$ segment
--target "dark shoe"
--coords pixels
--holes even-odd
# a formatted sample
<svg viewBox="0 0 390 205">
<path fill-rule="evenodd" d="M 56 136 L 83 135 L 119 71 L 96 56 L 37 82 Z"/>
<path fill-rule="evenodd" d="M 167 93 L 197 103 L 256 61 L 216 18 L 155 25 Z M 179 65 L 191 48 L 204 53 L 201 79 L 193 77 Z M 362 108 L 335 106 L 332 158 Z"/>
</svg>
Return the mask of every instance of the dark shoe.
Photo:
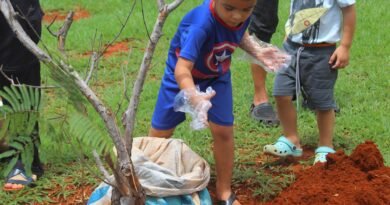
<svg viewBox="0 0 390 205">
<path fill-rule="evenodd" d="M 236 201 L 236 195 L 232 192 L 228 199 L 226 200 L 219 200 L 217 201 L 217 205 L 231 205 L 235 202 L 233 201 Z"/>
<path fill-rule="evenodd" d="M 271 104 L 267 102 L 263 103 L 262 103 L 256 106 L 253 104 L 251 105 L 250 112 L 251 117 L 256 120 L 259 121 L 268 126 L 278 126 L 280 122 Z"/>
</svg>

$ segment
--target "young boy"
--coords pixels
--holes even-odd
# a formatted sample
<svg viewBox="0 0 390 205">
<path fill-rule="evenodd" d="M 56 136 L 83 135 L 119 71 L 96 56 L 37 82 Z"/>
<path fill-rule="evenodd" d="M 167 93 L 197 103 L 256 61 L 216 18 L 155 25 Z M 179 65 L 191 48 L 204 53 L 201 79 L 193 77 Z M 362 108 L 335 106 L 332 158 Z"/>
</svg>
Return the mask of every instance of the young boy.
<svg viewBox="0 0 390 205">
<path fill-rule="evenodd" d="M 210 128 L 214 141 L 214 153 L 217 177 L 216 186 L 216 196 L 220 204 L 241 204 L 236 200 L 231 188 L 231 182 L 234 157 L 232 88 L 230 71 L 231 55 L 238 46 L 247 51 L 256 50 L 252 44 L 246 30 L 249 23 L 249 18 L 257 0 L 206 0 L 203 4 L 190 11 L 182 20 L 171 43 L 168 55 L 167 64 L 161 85 L 152 121 L 152 127 L 149 132 L 149 136 L 170 138 L 176 126 L 185 120 L 185 114 L 174 110 L 174 98 L 181 90 L 186 92 L 192 105 L 195 109 L 204 102 L 211 103 L 212 107 L 208 112 L 206 122 Z M 280 62 L 274 49 L 259 49 L 256 54 L 249 52 L 270 67 L 278 67 Z M 196 89 L 196 84 L 204 92 L 210 85 L 215 92 L 199 93 Z"/>
<path fill-rule="evenodd" d="M 336 106 L 333 95 L 334 91 L 334 87 L 337 77 L 338 70 L 347 67 L 349 60 L 349 50 L 351 46 L 355 27 L 356 16 L 355 11 L 355 0 L 291 0 L 291 14 L 289 20 L 286 25 L 286 31 L 290 32 L 284 44 L 284 48 L 293 58 L 290 67 L 285 71 L 278 74 L 275 79 L 274 86 L 274 94 L 276 101 L 279 118 L 282 126 L 284 135 L 279 138 L 275 144 L 265 146 L 263 152 L 278 156 L 302 156 L 302 150 L 297 130 L 297 119 L 296 112 L 292 103 L 292 100 L 299 97 L 299 91 L 302 90 L 303 96 L 308 102 L 308 106 L 316 111 L 319 134 L 319 140 L 318 147 L 315 151 L 316 154 L 314 163 L 321 162 L 326 162 L 326 155 L 334 152 L 332 141 L 335 121 L 335 114 L 334 110 Z M 301 19 L 301 14 L 310 12 L 319 16 L 318 19 Z M 335 44 L 340 41 L 339 46 Z"/>
</svg>

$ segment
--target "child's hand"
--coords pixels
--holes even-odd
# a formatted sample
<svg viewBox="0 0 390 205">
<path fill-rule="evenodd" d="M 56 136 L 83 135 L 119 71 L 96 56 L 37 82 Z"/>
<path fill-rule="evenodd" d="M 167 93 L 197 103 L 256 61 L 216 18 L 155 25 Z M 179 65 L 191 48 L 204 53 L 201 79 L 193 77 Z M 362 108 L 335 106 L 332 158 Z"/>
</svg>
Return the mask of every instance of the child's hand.
<svg viewBox="0 0 390 205">
<path fill-rule="evenodd" d="M 205 93 L 200 91 L 199 92 L 199 88 L 193 88 L 185 89 L 181 90 L 177 96 L 175 97 L 174 108 L 175 111 L 185 112 L 190 114 L 192 118 L 192 121 L 190 125 L 192 129 L 197 130 L 203 129 L 208 127 L 208 111 L 212 105 L 210 99 L 216 95 L 215 91 L 210 87 L 208 87 Z"/>
<path fill-rule="evenodd" d="M 268 48 L 263 48 L 256 53 L 256 60 L 257 60 L 264 64 L 265 67 L 269 69 L 273 72 L 277 72 L 280 69 L 284 68 L 289 63 L 290 57 L 289 55 L 283 52 L 277 48 L 275 47 L 266 47 Z"/>
<path fill-rule="evenodd" d="M 214 94 L 216 94 L 214 90 L 211 90 L 207 92 L 201 92 L 194 88 L 192 89 L 190 89 L 186 90 L 187 94 L 186 94 L 189 98 L 190 105 L 196 110 L 200 108 L 198 107 L 202 107 L 202 102 L 205 101 L 210 102 L 210 99 L 216 95 Z"/>
<path fill-rule="evenodd" d="M 334 52 L 330 58 L 329 63 L 331 66 L 332 64 L 332 69 L 341 69 L 346 67 L 349 63 L 349 48 L 348 48 L 345 46 L 340 45 Z"/>
</svg>

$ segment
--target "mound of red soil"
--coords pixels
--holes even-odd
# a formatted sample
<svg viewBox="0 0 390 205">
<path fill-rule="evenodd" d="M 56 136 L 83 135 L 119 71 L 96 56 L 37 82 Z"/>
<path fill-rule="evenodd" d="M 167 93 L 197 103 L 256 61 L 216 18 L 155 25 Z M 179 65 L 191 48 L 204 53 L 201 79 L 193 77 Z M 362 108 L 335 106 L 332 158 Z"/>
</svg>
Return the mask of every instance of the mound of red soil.
<svg viewBox="0 0 390 205">
<path fill-rule="evenodd" d="M 332 204 L 336 205 L 341 204 L 374 205 L 386 204 L 390 204 L 390 168 L 384 166 L 383 158 L 375 143 L 368 141 L 357 147 L 349 157 L 342 151 L 338 151 L 334 154 L 329 154 L 327 158 L 328 162 L 325 164 L 318 164 L 297 174 L 296 181 L 288 188 L 279 194 L 281 195 L 266 204 Z"/>
<path fill-rule="evenodd" d="M 43 21 L 47 23 L 51 23 L 54 19 L 57 21 L 63 21 L 65 20 L 68 13 L 68 11 L 58 10 L 49 10 L 51 11 L 46 11 L 44 12 L 45 14 L 43 18 Z M 88 11 L 81 8 L 77 8 L 74 12 L 73 20 L 75 21 L 76 20 L 87 18 L 91 15 L 90 14 Z"/>
</svg>

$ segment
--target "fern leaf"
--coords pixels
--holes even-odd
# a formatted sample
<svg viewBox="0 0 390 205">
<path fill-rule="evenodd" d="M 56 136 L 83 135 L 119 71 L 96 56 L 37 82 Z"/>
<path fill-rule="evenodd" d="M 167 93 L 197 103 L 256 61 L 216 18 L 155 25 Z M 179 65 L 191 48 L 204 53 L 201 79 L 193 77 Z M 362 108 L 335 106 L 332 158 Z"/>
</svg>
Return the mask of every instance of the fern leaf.
<svg viewBox="0 0 390 205">
<path fill-rule="evenodd" d="M 82 144 L 86 146 L 97 150 L 99 154 L 104 154 L 110 152 L 112 145 L 112 141 L 106 135 L 105 130 L 101 130 L 96 124 L 91 122 L 90 119 L 80 114 L 74 114 L 69 120 L 69 125 L 70 127 L 69 132 L 72 137 L 76 137 Z"/>
<path fill-rule="evenodd" d="M 30 86 L 28 88 L 29 97 L 31 102 L 31 106 L 32 108 L 30 109 L 34 109 L 35 103 L 35 95 L 34 91 L 35 93 L 35 88 L 34 88 Z"/>
<path fill-rule="evenodd" d="M 18 152 L 17 151 L 12 149 L 10 150 L 9 150 L 1 154 L 0 155 L 0 159 L 9 157 L 14 155 Z"/>
<path fill-rule="evenodd" d="M 6 105 L 2 105 L 4 106 L 0 106 L 0 110 L 1 114 L 6 115 L 8 113 L 12 113 L 15 111 L 10 107 L 12 106 Z"/>
<path fill-rule="evenodd" d="M 34 106 L 34 110 L 39 110 L 40 98 L 40 90 L 36 88 L 34 88 L 34 96 L 35 94 L 34 101 L 35 99 Z"/>
<path fill-rule="evenodd" d="M 4 118 L 6 119 L 3 119 L 1 123 L 2 125 L 0 127 L 0 140 L 4 139 L 6 137 L 10 121 L 10 119 L 8 118 Z"/>
<path fill-rule="evenodd" d="M 32 109 L 30 95 L 29 97 L 28 91 L 26 85 L 22 85 L 20 88 L 20 91 L 22 95 L 22 100 L 25 110 L 30 110 Z"/>
<path fill-rule="evenodd" d="M 36 125 L 38 121 L 39 117 L 39 113 L 34 111 L 30 113 L 28 118 L 26 122 L 26 133 L 29 135 L 33 132 Z"/>
<path fill-rule="evenodd" d="M 3 176 L 6 177 L 7 177 L 8 173 L 9 174 L 16 164 L 18 160 L 19 156 L 16 156 L 12 158 L 9 162 L 6 168 L 3 172 Z"/>
<path fill-rule="evenodd" d="M 24 104 L 22 100 L 22 96 L 21 96 L 19 87 L 13 86 L 12 85 L 8 87 L 12 88 L 10 89 L 16 98 L 18 103 L 19 103 L 20 107 L 19 106 L 20 110 L 21 111 L 26 110 Z"/>
<path fill-rule="evenodd" d="M 24 149 L 24 147 L 22 143 L 15 141 L 14 141 L 10 143 L 9 146 L 19 151 L 23 151 Z"/>
<path fill-rule="evenodd" d="M 30 141 L 25 145 L 23 153 L 22 151 L 21 154 L 21 159 L 24 166 L 24 168 L 26 172 L 27 176 L 31 176 L 32 174 L 32 173 L 31 169 L 33 160 L 34 152 L 34 145 L 32 141 Z M 28 135 L 27 138 L 30 138 Z"/>
<path fill-rule="evenodd" d="M 2 90 L 0 90 L 0 94 L 1 98 L 2 98 L 8 102 L 11 106 L 10 107 L 12 108 L 12 112 L 16 111 L 15 110 L 19 105 L 19 103 L 7 93 Z M 8 87 L 4 87 L 5 90 Z"/>
</svg>

